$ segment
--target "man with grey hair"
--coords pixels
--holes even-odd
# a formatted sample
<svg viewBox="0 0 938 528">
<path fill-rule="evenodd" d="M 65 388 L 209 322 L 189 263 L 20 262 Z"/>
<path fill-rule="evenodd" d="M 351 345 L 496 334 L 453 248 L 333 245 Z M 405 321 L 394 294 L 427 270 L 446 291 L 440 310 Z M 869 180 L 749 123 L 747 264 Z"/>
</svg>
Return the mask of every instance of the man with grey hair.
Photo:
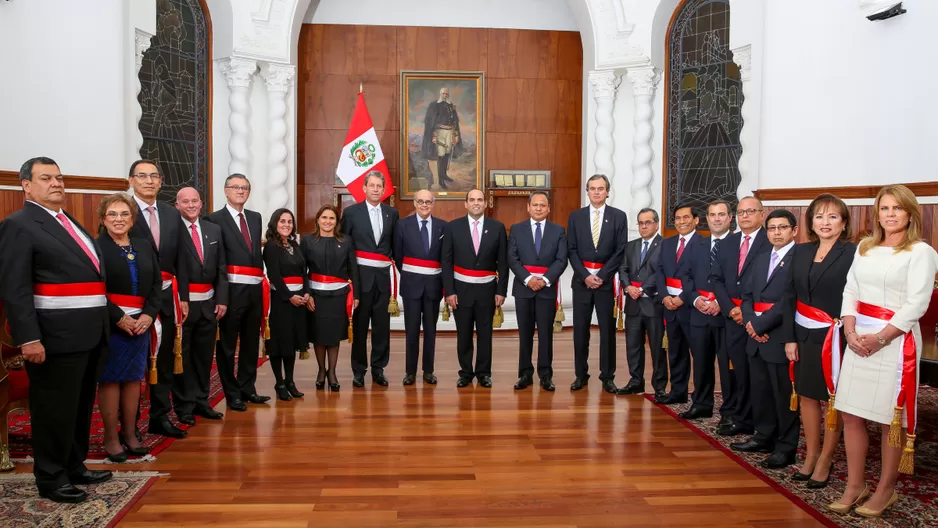
<svg viewBox="0 0 938 528">
<path fill-rule="evenodd" d="M 428 105 L 424 123 L 424 132 L 422 144 L 422 153 L 424 158 L 428 160 L 432 176 L 443 189 L 447 189 L 447 184 L 453 181 L 447 174 L 450 159 L 458 157 L 462 152 L 462 147 L 458 115 L 454 106 L 449 99 L 449 91 L 448 87 L 441 87 L 438 101 L 433 101 Z"/>
</svg>

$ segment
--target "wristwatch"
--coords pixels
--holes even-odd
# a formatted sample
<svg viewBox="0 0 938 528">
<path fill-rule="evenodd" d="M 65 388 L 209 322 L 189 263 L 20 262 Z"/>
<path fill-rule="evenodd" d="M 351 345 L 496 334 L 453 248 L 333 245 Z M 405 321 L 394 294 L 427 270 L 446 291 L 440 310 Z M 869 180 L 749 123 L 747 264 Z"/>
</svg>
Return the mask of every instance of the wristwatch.
<svg viewBox="0 0 938 528">
<path fill-rule="evenodd" d="M 886 343 L 886 341 L 881 335 L 877 334 L 876 335 L 877 342 L 881 345 L 885 345 Z"/>
</svg>

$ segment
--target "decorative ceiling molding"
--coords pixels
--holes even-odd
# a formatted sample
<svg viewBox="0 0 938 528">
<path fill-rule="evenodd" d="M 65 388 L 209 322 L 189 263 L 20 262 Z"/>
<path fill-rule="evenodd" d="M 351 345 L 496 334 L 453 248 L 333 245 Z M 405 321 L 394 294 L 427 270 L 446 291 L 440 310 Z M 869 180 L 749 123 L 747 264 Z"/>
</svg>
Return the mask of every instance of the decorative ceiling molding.
<svg viewBox="0 0 938 528">
<path fill-rule="evenodd" d="M 296 5 L 296 0 L 258 0 L 250 15 L 250 28 L 235 41 L 233 51 L 235 56 L 260 60 L 289 63 L 291 54 L 289 46 L 293 23 L 293 17 Z"/>
<path fill-rule="evenodd" d="M 585 0 L 589 9 L 590 17 L 594 32 L 596 69 L 617 68 L 632 68 L 650 64 L 650 59 L 642 47 L 629 40 L 636 26 L 629 21 L 624 0 Z"/>
</svg>

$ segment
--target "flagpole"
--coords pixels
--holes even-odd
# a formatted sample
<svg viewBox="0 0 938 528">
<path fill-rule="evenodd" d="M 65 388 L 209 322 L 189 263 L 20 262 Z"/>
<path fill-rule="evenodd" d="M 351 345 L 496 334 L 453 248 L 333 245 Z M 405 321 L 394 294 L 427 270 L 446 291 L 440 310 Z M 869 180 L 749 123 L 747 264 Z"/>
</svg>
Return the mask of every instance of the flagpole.
<svg viewBox="0 0 938 528">
<path fill-rule="evenodd" d="M 363 86 L 361 82 L 360 85 L 360 90 L 359 92 L 360 94 L 363 93 Z"/>
</svg>

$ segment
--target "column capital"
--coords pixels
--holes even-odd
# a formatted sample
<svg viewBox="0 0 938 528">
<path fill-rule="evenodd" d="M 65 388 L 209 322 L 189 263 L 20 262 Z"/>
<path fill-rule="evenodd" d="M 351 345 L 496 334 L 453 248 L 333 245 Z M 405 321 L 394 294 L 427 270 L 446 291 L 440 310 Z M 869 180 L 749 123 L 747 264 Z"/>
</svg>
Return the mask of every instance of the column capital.
<svg viewBox="0 0 938 528">
<path fill-rule="evenodd" d="M 222 73 L 227 81 L 229 87 L 249 87 L 251 78 L 257 70 L 257 62 L 253 60 L 236 57 L 232 57 L 219 60 Z"/>
<path fill-rule="evenodd" d="M 151 46 L 151 39 L 154 35 L 135 27 L 135 64 L 137 72 L 141 69 L 144 52 Z"/>
<path fill-rule="evenodd" d="M 751 66 L 752 54 L 751 45 L 745 45 L 732 50 L 734 61 L 739 67 L 741 81 L 745 82 L 751 80 Z"/>
<path fill-rule="evenodd" d="M 660 72 L 652 66 L 638 68 L 632 68 L 628 70 L 626 75 L 632 84 L 634 95 L 653 95 L 660 78 Z"/>
<path fill-rule="evenodd" d="M 621 76 L 617 74 L 612 70 L 589 71 L 589 81 L 592 87 L 593 94 L 595 98 L 613 98 L 617 88 L 621 81 Z"/>
<path fill-rule="evenodd" d="M 296 66 L 283 64 L 271 63 L 266 63 L 261 68 L 261 74 L 265 81 L 268 91 L 273 92 L 287 92 L 293 84 L 297 69 Z"/>
</svg>

